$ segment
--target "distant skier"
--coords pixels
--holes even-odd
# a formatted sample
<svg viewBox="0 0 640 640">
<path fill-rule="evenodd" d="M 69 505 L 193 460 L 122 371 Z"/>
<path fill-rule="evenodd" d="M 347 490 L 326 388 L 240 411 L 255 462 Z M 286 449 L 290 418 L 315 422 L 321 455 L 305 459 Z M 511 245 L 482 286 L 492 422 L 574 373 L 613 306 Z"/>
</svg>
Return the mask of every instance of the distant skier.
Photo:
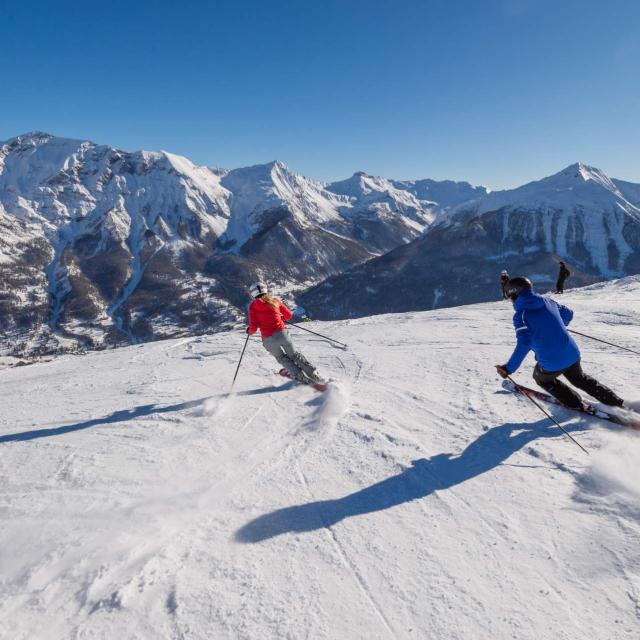
<svg viewBox="0 0 640 640">
<path fill-rule="evenodd" d="M 516 333 L 517 344 L 509 361 L 503 365 L 496 365 L 497 372 L 504 378 L 516 371 L 528 353 L 533 349 L 537 362 L 532 375 L 537 384 L 559 400 L 564 405 L 571 408 L 582 408 L 582 401 L 578 393 L 558 379 L 562 375 L 575 386 L 607 405 L 619 407 L 623 406 L 623 400 L 611 390 L 583 372 L 581 367 L 580 350 L 566 328 L 573 318 L 573 312 L 566 307 L 535 293 L 530 279 L 522 277 L 515 277 L 510 280 L 506 287 L 507 294 L 513 302 L 515 310 L 513 321 Z"/>
<path fill-rule="evenodd" d="M 510 277 L 507 271 L 503 270 L 500 275 L 500 280 L 501 288 L 503 299 L 508 299 L 508 296 L 506 292 L 506 286 L 510 279 Z"/>
<path fill-rule="evenodd" d="M 558 277 L 556 285 L 556 293 L 560 294 L 564 294 L 564 286 L 565 282 L 571 273 L 563 261 L 560 261 L 559 264 L 560 265 Z"/>
<path fill-rule="evenodd" d="M 249 308 L 249 325 L 247 329 L 247 334 L 252 335 L 260 328 L 264 348 L 290 373 L 292 378 L 304 384 L 316 383 L 322 381 L 316 370 L 302 354 L 295 350 L 294 346 L 289 337 L 285 322 L 292 318 L 293 314 L 280 299 L 268 293 L 268 288 L 262 282 L 251 285 L 250 290 L 253 300 Z"/>
</svg>

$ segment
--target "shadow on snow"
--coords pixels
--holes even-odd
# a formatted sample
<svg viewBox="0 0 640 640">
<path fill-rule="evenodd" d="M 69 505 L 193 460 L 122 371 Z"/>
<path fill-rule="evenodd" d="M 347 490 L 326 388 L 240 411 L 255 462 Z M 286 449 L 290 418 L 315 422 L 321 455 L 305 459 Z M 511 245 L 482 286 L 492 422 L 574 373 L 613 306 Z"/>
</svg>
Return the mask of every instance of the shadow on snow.
<svg viewBox="0 0 640 640">
<path fill-rule="evenodd" d="M 488 430 L 475 440 L 459 455 L 445 453 L 413 461 L 411 466 L 400 473 L 375 484 L 338 499 L 318 501 L 277 510 L 263 515 L 247 523 L 235 533 L 235 540 L 244 543 L 257 543 L 283 534 L 308 532 L 331 526 L 347 518 L 384 510 L 415 500 L 427 497 L 435 491 L 445 490 L 474 478 L 498 466 L 523 447 L 538 439 L 562 436 L 561 432 L 547 420 L 543 419 L 535 423 L 506 423 Z M 567 426 L 567 431 L 582 431 L 589 427 L 585 422 Z"/>
<path fill-rule="evenodd" d="M 55 436 L 103 425 L 114 424 L 152 415 L 180 411 L 200 405 L 206 398 L 165 406 L 154 404 L 143 405 L 129 409 L 117 411 L 109 415 L 73 424 L 52 428 L 46 428 L 0 436 L 0 443 L 24 441 L 47 437 Z"/>
<path fill-rule="evenodd" d="M 109 415 L 99 418 L 93 418 L 89 420 L 73 424 L 56 427 L 39 429 L 12 434 L 0 435 L 0 443 L 27 441 L 42 438 L 56 436 L 104 425 L 110 425 L 155 415 L 186 410 L 199 406 L 211 398 L 205 398 L 169 405 L 148 404 L 117 411 Z M 235 395 L 249 396 L 286 390 L 292 386 L 288 383 L 284 385 L 266 387 L 239 392 Z M 223 399 L 229 396 L 225 394 L 216 397 Z"/>
</svg>

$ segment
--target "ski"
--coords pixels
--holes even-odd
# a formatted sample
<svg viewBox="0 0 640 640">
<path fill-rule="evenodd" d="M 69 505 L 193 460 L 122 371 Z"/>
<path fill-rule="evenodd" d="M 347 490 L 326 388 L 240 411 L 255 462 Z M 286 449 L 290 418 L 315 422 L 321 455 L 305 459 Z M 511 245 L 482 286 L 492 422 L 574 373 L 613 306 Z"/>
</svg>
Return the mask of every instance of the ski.
<svg viewBox="0 0 640 640">
<path fill-rule="evenodd" d="M 311 386 L 316 390 L 320 392 L 324 392 L 327 387 L 327 383 L 315 382 L 317 383 L 311 382 L 306 386 Z M 279 369 L 279 374 L 282 376 L 295 381 L 289 372 L 286 368 Z"/>
<path fill-rule="evenodd" d="M 503 388 L 517 394 L 521 393 L 531 398 L 561 407 L 565 409 L 591 416 L 623 426 L 630 427 L 636 430 L 640 430 L 640 415 L 634 415 L 633 410 L 623 409 L 628 414 L 624 416 L 593 405 L 585 402 L 582 409 L 574 409 L 563 405 L 554 397 L 549 394 L 520 385 L 516 386 L 509 380 L 504 380 L 502 383 Z"/>
</svg>

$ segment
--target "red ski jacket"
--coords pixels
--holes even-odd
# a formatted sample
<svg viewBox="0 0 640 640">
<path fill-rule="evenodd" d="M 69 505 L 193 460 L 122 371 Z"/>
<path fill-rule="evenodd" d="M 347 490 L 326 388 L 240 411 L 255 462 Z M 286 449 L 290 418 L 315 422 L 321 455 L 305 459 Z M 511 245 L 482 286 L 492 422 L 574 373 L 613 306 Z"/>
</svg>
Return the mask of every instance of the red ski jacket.
<svg viewBox="0 0 640 640">
<path fill-rule="evenodd" d="M 261 298 L 257 298 L 251 304 L 249 308 L 249 327 L 248 334 L 253 335 L 259 328 L 263 340 L 281 331 L 285 328 L 285 321 L 291 319 L 293 315 L 291 311 L 278 298 L 279 308 L 276 310 Z"/>
</svg>

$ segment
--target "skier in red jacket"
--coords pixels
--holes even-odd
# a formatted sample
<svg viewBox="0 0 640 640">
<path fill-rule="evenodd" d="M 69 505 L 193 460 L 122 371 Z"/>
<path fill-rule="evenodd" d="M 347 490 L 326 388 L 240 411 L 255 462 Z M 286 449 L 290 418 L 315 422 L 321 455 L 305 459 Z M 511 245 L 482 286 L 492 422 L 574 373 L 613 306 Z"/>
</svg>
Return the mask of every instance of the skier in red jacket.
<svg viewBox="0 0 640 640">
<path fill-rule="evenodd" d="M 319 383 L 321 379 L 315 368 L 300 352 L 296 351 L 288 335 L 285 322 L 292 318 L 292 313 L 280 299 L 268 293 L 267 287 L 262 283 L 251 284 L 250 290 L 253 300 L 249 308 L 249 325 L 247 329 L 247 334 L 252 335 L 260 328 L 264 348 L 289 372 L 292 378 L 304 384 Z"/>
</svg>

